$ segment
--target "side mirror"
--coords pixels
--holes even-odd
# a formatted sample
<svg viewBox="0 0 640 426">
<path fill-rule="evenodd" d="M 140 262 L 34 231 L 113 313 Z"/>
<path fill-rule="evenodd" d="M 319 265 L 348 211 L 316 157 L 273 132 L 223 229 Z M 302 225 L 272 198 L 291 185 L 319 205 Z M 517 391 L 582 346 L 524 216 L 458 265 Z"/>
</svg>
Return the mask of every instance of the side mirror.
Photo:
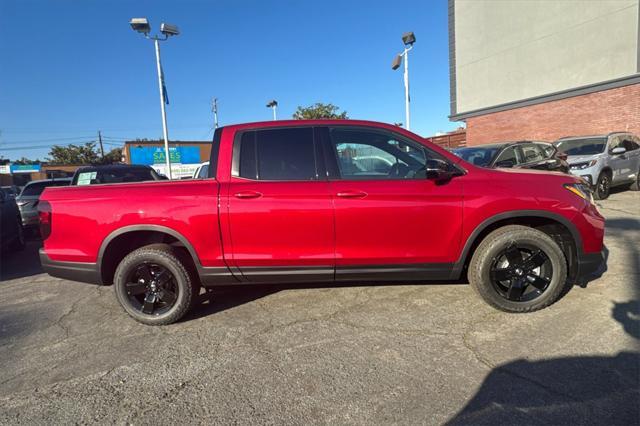
<svg viewBox="0 0 640 426">
<path fill-rule="evenodd" d="M 511 168 L 515 166 L 515 162 L 513 160 L 509 159 L 505 160 L 504 160 L 497 162 L 496 162 L 495 166 L 498 167 L 507 168 Z"/>
<path fill-rule="evenodd" d="M 445 161 L 438 159 L 427 159 L 425 166 L 425 173 L 427 179 L 436 181 L 436 183 L 443 183 L 448 181 L 458 174 L 450 170 L 450 164 Z"/>
<path fill-rule="evenodd" d="M 614 155 L 624 154 L 626 152 L 626 148 L 622 147 L 616 147 L 611 150 L 610 153 Z"/>
</svg>

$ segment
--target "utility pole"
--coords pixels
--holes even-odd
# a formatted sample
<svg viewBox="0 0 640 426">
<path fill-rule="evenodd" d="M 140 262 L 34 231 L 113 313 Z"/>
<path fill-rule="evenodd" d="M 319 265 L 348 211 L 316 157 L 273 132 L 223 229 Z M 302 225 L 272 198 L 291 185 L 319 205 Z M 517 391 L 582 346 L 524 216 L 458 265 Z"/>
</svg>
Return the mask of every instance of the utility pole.
<svg viewBox="0 0 640 426">
<path fill-rule="evenodd" d="M 217 129 L 218 127 L 218 115 L 217 102 L 217 98 L 213 98 L 212 103 L 212 109 L 214 116 L 214 128 Z"/>
<path fill-rule="evenodd" d="M 103 161 L 104 159 L 104 151 L 103 144 L 102 140 L 101 131 L 98 131 L 99 147 L 100 145 L 101 157 Z"/>
</svg>

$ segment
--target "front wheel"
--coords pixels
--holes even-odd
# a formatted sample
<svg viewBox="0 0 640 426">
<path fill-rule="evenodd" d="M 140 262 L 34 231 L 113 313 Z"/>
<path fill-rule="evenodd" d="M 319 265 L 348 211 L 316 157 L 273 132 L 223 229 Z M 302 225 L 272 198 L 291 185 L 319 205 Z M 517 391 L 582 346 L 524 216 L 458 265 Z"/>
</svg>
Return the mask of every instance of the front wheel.
<svg viewBox="0 0 640 426">
<path fill-rule="evenodd" d="M 636 175 L 635 181 L 631 184 L 629 189 L 633 191 L 639 191 L 640 189 L 640 169 L 639 169 Z"/>
<path fill-rule="evenodd" d="M 518 313 L 535 311 L 547 307 L 559 299 L 567 287 L 567 266 L 564 254 L 558 244 L 546 234 L 533 228 L 517 225 L 509 225 L 492 232 L 484 239 L 473 254 L 469 267 L 469 281 L 478 294 L 490 305 L 502 311 Z"/>
<path fill-rule="evenodd" d="M 602 172 L 598 177 L 594 190 L 594 198 L 600 200 L 604 200 L 608 198 L 610 193 L 611 181 L 611 176 L 606 172 Z"/>
<path fill-rule="evenodd" d="M 140 248 L 127 255 L 117 267 L 114 278 L 114 286 L 117 299 L 126 312 L 137 321 L 149 325 L 166 325 L 177 321 L 185 315 L 198 295 L 199 287 L 197 280 L 188 270 L 175 251 L 170 246 L 162 244 L 155 244 Z"/>
</svg>

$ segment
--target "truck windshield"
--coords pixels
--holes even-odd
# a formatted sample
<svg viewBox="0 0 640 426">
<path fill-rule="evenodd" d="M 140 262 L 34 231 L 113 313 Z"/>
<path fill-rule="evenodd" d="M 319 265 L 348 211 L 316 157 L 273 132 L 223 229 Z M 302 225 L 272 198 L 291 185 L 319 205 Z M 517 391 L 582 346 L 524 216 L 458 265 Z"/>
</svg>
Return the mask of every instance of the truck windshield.
<svg viewBox="0 0 640 426">
<path fill-rule="evenodd" d="M 468 162 L 477 166 L 484 167 L 489 166 L 496 153 L 503 145 L 486 145 L 488 146 L 460 148 L 453 150 L 454 154 Z"/>
<path fill-rule="evenodd" d="M 606 138 L 586 138 L 584 139 L 575 139 L 559 141 L 555 143 L 555 144 L 559 151 L 563 152 L 570 156 L 585 155 L 595 155 L 604 152 L 606 144 Z"/>
</svg>

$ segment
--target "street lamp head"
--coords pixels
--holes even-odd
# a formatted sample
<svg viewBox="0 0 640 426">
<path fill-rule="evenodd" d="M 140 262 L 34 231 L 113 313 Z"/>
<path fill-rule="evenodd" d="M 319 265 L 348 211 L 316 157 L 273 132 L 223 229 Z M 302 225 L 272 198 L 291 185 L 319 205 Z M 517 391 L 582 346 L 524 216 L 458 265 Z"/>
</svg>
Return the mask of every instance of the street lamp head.
<svg viewBox="0 0 640 426">
<path fill-rule="evenodd" d="M 177 26 L 172 24 L 165 23 L 161 23 L 161 25 L 160 29 L 161 33 L 168 37 L 171 36 L 175 36 L 179 35 L 179 30 Z"/>
<path fill-rule="evenodd" d="M 267 103 L 266 107 L 270 107 L 268 108 L 274 107 L 278 105 L 278 102 L 276 100 L 272 100 Z"/>
<path fill-rule="evenodd" d="M 405 45 L 413 45 L 414 42 L 415 44 L 416 39 L 414 33 L 412 32 L 406 32 L 408 33 L 404 33 L 402 37 L 402 40 Z"/>
<path fill-rule="evenodd" d="M 393 60 L 392 65 L 392 70 L 395 70 L 399 68 L 401 64 L 402 59 L 402 55 L 398 54 Z"/>
<path fill-rule="evenodd" d="M 148 34 L 150 31 L 150 26 L 148 21 L 147 18 L 132 18 L 130 21 L 131 28 L 135 31 L 145 34 Z"/>
</svg>

